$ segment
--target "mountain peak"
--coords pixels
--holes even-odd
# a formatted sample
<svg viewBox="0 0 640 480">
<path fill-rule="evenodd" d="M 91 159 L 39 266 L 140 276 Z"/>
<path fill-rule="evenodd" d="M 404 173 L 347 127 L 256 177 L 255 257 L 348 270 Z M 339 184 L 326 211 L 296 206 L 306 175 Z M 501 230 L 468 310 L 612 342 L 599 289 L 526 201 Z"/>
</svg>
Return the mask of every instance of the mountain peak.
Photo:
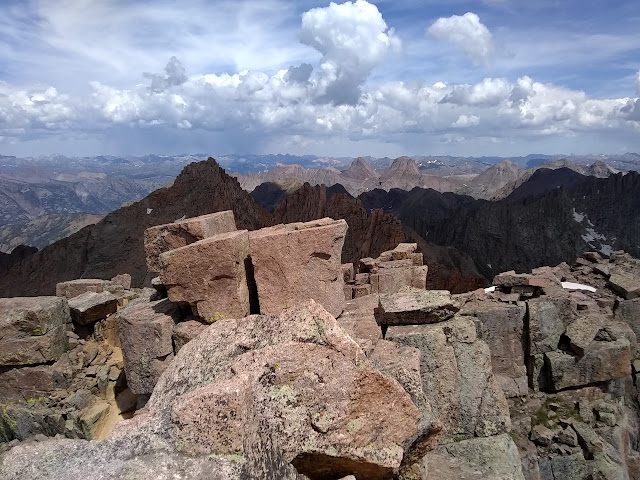
<svg viewBox="0 0 640 480">
<path fill-rule="evenodd" d="M 380 176 L 363 157 L 358 157 L 353 161 L 348 169 L 343 172 L 343 175 L 350 178 L 361 180 L 365 180 L 371 178 L 377 178 Z"/>
</svg>

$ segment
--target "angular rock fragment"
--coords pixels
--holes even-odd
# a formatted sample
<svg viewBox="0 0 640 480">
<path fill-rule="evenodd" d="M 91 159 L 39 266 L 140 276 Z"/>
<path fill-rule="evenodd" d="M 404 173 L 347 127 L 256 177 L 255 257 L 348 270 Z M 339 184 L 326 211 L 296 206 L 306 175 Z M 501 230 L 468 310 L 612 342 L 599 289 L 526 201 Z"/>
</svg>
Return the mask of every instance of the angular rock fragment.
<svg viewBox="0 0 640 480">
<path fill-rule="evenodd" d="M 233 377 L 199 389 L 178 398 L 172 408 L 172 418 L 177 426 L 177 434 L 186 452 L 204 454 L 226 454 L 242 450 L 245 422 L 256 422 L 256 417 L 265 419 L 284 455 L 300 472 L 315 478 L 322 472 L 330 471 L 336 478 L 351 473 L 362 478 L 383 479 L 399 468 L 402 460 L 404 440 L 416 434 L 419 414 L 409 397 L 397 383 L 366 364 L 358 366 L 350 359 L 324 346 L 299 343 L 269 346 L 241 355 L 232 364 Z"/>
<path fill-rule="evenodd" d="M 559 345 L 561 336 L 565 331 L 567 327 L 573 320 L 574 316 L 571 306 L 571 297 L 566 293 L 549 296 L 545 296 L 532 299 L 527 302 L 528 308 L 529 334 L 529 349 L 530 355 L 534 355 L 551 351 L 556 350 Z"/>
<path fill-rule="evenodd" d="M 391 252 L 392 260 L 397 260 L 410 259 L 412 254 L 417 250 L 417 243 L 399 243 Z"/>
<path fill-rule="evenodd" d="M 114 284 L 122 286 L 124 290 L 129 290 L 131 287 L 131 283 L 132 279 L 130 274 L 124 273 L 125 274 L 120 274 L 112 278 L 111 281 Z"/>
<path fill-rule="evenodd" d="M 447 290 L 422 290 L 410 288 L 396 294 L 379 295 L 379 304 L 375 311 L 376 319 L 379 325 L 414 325 L 441 322 L 453 317 L 460 307 Z"/>
<path fill-rule="evenodd" d="M 195 314 L 209 322 L 217 321 L 222 318 L 241 318 L 249 314 L 250 310 L 249 290 L 247 284 L 245 261 L 249 255 L 249 233 L 245 230 L 219 234 L 164 253 L 160 257 L 162 282 L 167 289 L 169 299 L 173 302 L 183 302 L 191 304 Z"/>
<path fill-rule="evenodd" d="M 181 322 L 176 325 L 173 330 L 173 340 L 175 348 L 175 353 L 178 353 L 181 348 L 200 334 L 208 326 L 194 320 L 190 320 Z"/>
<path fill-rule="evenodd" d="M 609 278 L 608 281 L 609 286 L 627 300 L 640 297 L 640 276 L 638 276 L 638 271 L 633 273 L 620 270 L 616 270 Z"/>
<path fill-rule="evenodd" d="M 317 221 L 281 225 L 250 232 L 251 257 L 259 299 L 261 314 L 277 314 L 291 308 L 304 301 L 312 299 L 319 303 L 334 316 L 338 316 L 344 308 L 343 275 L 340 262 L 342 248 L 347 229 L 346 221 L 326 218 Z"/>
<path fill-rule="evenodd" d="M 71 299 L 86 292 L 94 292 L 99 293 L 104 290 L 105 285 L 109 283 L 108 281 L 99 279 L 77 279 L 58 283 L 56 286 L 56 296 Z"/>
<path fill-rule="evenodd" d="M 63 353 L 66 343 L 66 324 L 70 322 L 69 308 L 66 299 L 58 297 L 16 297 L 16 298 L 0 298 L 0 366 L 20 366 L 46 363 L 56 361 Z"/>
<path fill-rule="evenodd" d="M 602 327 L 605 320 L 602 316 L 590 315 L 580 315 L 568 326 L 565 332 L 566 337 L 569 339 L 569 348 L 578 355 L 583 355 L 591 343 L 595 338 L 598 332 Z"/>
<path fill-rule="evenodd" d="M 476 329 L 473 318 L 462 316 L 438 324 L 407 326 L 390 326 L 387 331 L 386 339 L 420 349 L 421 354 L 420 367 L 423 390 L 429 401 L 433 412 L 433 418 L 442 422 L 446 429 L 446 438 L 468 438 L 474 436 L 489 436 L 509 431 L 511 426 L 507 402 L 492 372 L 490 352 L 487 344 L 476 337 Z"/>
<path fill-rule="evenodd" d="M 566 388 L 583 386 L 625 377 L 631 376 L 631 361 L 630 342 L 625 337 L 609 342 L 605 341 L 593 342 L 582 357 L 575 357 L 560 351 L 545 352 L 545 364 L 549 367 L 550 385 L 551 390 L 561 390 Z"/>
<path fill-rule="evenodd" d="M 147 264 L 151 271 L 160 272 L 162 267 L 159 258 L 162 253 L 223 233 L 237 231 L 233 211 L 229 210 L 191 218 L 173 223 L 155 226 L 145 230 L 144 240 Z"/>
<path fill-rule="evenodd" d="M 69 300 L 69 304 L 72 320 L 81 325 L 88 325 L 98 321 L 117 311 L 118 301 L 116 297 L 107 291 L 99 293 L 91 292 L 86 292 Z"/>
<path fill-rule="evenodd" d="M 121 312 L 119 324 L 119 337 L 121 343 L 128 386 L 135 394 L 147 394 L 151 393 L 159 377 L 173 359 L 173 347 L 172 338 L 174 323 L 181 317 L 176 305 L 165 299 L 156 302 L 135 304 L 128 307 Z"/>
<path fill-rule="evenodd" d="M 492 369 L 502 389 L 507 397 L 522 396 L 528 394 L 528 385 L 527 374 L 523 359 L 525 355 L 523 347 L 524 341 L 524 324 L 526 312 L 525 304 L 516 305 L 490 301 L 479 301 L 466 304 L 460 314 L 471 315 L 478 319 L 478 337 L 489 345 L 491 353 Z"/>
</svg>

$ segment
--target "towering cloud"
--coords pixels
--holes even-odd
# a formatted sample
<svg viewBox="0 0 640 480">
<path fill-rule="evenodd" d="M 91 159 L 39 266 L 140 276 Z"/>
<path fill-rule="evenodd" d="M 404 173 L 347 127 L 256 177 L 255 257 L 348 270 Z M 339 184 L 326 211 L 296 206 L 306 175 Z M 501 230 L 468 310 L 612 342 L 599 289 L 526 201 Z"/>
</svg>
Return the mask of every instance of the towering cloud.
<svg viewBox="0 0 640 480">
<path fill-rule="evenodd" d="M 389 29 L 377 7 L 364 0 L 358 0 L 354 3 L 348 2 L 341 4 L 331 3 L 328 7 L 311 9 L 303 15 L 300 36 L 301 42 L 314 48 L 322 54 L 318 83 L 318 92 L 321 100 L 331 102 L 337 105 L 357 103 L 360 96 L 360 88 L 374 67 L 381 63 L 390 48 L 399 48 L 400 42 L 394 33 L 393 29 Z"/>
<path fill-rule="evenodd" d="M 487 65 L 494 50 L 494 44 L 492 35 L 488 28 L 480 22 L 479 16 L 472 12 L 468 12 L 462 16 L 454 15 L 450 17 L 440 18 L 431 25 L 426 31 L 438 40 L 450 43 L 462 49 L 474 65 Z"/>
</svg>

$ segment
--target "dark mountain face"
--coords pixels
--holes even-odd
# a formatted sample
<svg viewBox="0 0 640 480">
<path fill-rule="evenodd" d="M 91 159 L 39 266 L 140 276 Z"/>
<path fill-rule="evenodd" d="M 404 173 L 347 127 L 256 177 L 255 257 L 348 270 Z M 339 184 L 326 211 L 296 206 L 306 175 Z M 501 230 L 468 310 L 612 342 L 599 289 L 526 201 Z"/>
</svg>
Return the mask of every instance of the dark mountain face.
<svg viewBox="0 0 640 480">
<path fill-rule="evenodd" d="M 479 271 L 490 280 L 496 273 L 512 269 L 527 271 L 540 265 L 554 265 L 564 261 L 571 262 L 584 250 L 598 250 L 604 253 L 623 248 L 636 257 L 640 252 L 640 176 L 635 172 L 613 175 L 608 178 L 585 177 L 567 169 L 538 172 L 504 201 L 492 202 L 416 188 L 410 192 L 380 191 L 369 192 L 358 197 L 366 208 L 381 208 L 397 216 L 404 224 L 413 229 L 423 238 L 437 245 L 452 246 L 473 258 Z"/>
<path fill-rule="evenodd" d="M 260 208 L 246 192 L 241 189 L 237 181 L 228 175 L 211 157 L 209 160 L 188 165 L 170 187 L 161 188 L 139 201 L 110 213 L 95 225 L 88 226 L 71 236 L 61 240 L 30 256 L 15 266 L 4 276 L 0 278 L 0 291 L 4 297 L 13 296 L 51 295 L 55 290 L 56 283 L 76 278 L 110 278 L 120 273 L 131 273 L 134 286 L 141 286 L 150 280 L 146 265 L 143 242 L 143 232 L 147 227 L 172 222 L 184 216 L 190 217 L 223 210 L 233 210 L 238 228 L 255 230 L 269 223 L 269 214 Z"/>
<path fill-rule="evenodd" d="M 12 266 L 18 263 L 23 260 L 30 255 L 31 255 L 39 250 L 34 247 L 22 245 L 17 246 L 9 253 L 0 252 L 0 276 L 4 275 L 4 274 L 10 270 Z"/>
<path fill-rule="evenodd" d="M 589 178 L 569 168 L 561 168 L 553 170 L 544 168 L 535 171 L 528 181 L 527 181 L 514 190 L 505 200 L 509 202 L 517 202 L 527 198 L 540 196 L 552 190 L 563 187 L 570 189 L 586 181 Z"/>
<path fill-rule="evenodd" d="M 447 248 L 431 245 L 409 228 L 402 224 L 397 217 L 375 207 L 370 211 L 364 208 L 361 201 L 352 197 L 340 185 L 312 187 L 307 182 L 304 186 L 281 202 L 275 209 L 272 220 L 273 224 L 315 220 L 326 216 L 333 218 L 344 218 L 349 226 L 342 253 L 342 263 L 356 263 L 360 258 L 375 257 L 403 242 L 415 242 L 419 244 L 429 270 L 427 282 L 430 289 L 448 289 L 455 293 L 465 292 L 485 285 L 485 282 L 476 269 L 471 258 L 462 254 L 454 248 Z M 411 193 L 401 190 L 391 190 L 396 194 Z"/>
</svg>

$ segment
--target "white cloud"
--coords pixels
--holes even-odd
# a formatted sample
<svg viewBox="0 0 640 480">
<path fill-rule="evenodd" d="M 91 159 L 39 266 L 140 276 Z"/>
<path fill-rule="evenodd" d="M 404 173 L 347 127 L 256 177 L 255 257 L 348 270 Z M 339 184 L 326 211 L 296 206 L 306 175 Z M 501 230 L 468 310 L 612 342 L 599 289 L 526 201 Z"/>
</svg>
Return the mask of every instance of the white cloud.
<svg viewBox="0 0 640 480">
<path fill-rule="evenodd" d="M 466 115 L 464 114 L 459 116 L 455 122 L 451 124 L 452 127 L 457 128 L 463 128 L 478 125 L 480 118 L 474 115 Z"/>
<path fill-rule="evenodd" d="M 639 97 L 640 97 L 640 71 L 638 71 L 636 75 L 635 84 L 636 92 L 636 96 Z"/>
<path fill-rule="evenodd" d="M 511 91 L 512 87 L 506 79 L 499 79 L 487 78 L 475 85 L 459 85 L 452 88 L 450 93 L 443 98 L 442 102 L 447 103 L 452 103 L 458 105 L 476 105 L 493 106 L 497 105 L 507 97 Z"/>
<path fill-rule="evenodd" d="M 442 17 L 435 21 L 427 30 L 428 33 L 438 40 L 450 43 L 462 49 L 474 65 L 487 65 L 494 50 L 494 43 L 492 34 L 486 26 L 480 22 L 478 15 L 472 12 L 468 12 L 461 16 L 455 15 L 448 17 Z"/>
<path fill-rule="evenodd" d="M 364 0 L 358 0 L 354 3 L 348 2 L 342 4 L 330 3 L 329 7 L 312 9 L 303 14 L 300 35 L 301 42 L 314 48 L 322 54 L 317 86 L 320 99 L 338 104 L 355 104 L 360 96 L 360 89 L 374 67 L 381 63 L 390 49 L 399 48 L 400 42 L 393 30 L 388 28 L 376 6 Z"/>
</svg>

